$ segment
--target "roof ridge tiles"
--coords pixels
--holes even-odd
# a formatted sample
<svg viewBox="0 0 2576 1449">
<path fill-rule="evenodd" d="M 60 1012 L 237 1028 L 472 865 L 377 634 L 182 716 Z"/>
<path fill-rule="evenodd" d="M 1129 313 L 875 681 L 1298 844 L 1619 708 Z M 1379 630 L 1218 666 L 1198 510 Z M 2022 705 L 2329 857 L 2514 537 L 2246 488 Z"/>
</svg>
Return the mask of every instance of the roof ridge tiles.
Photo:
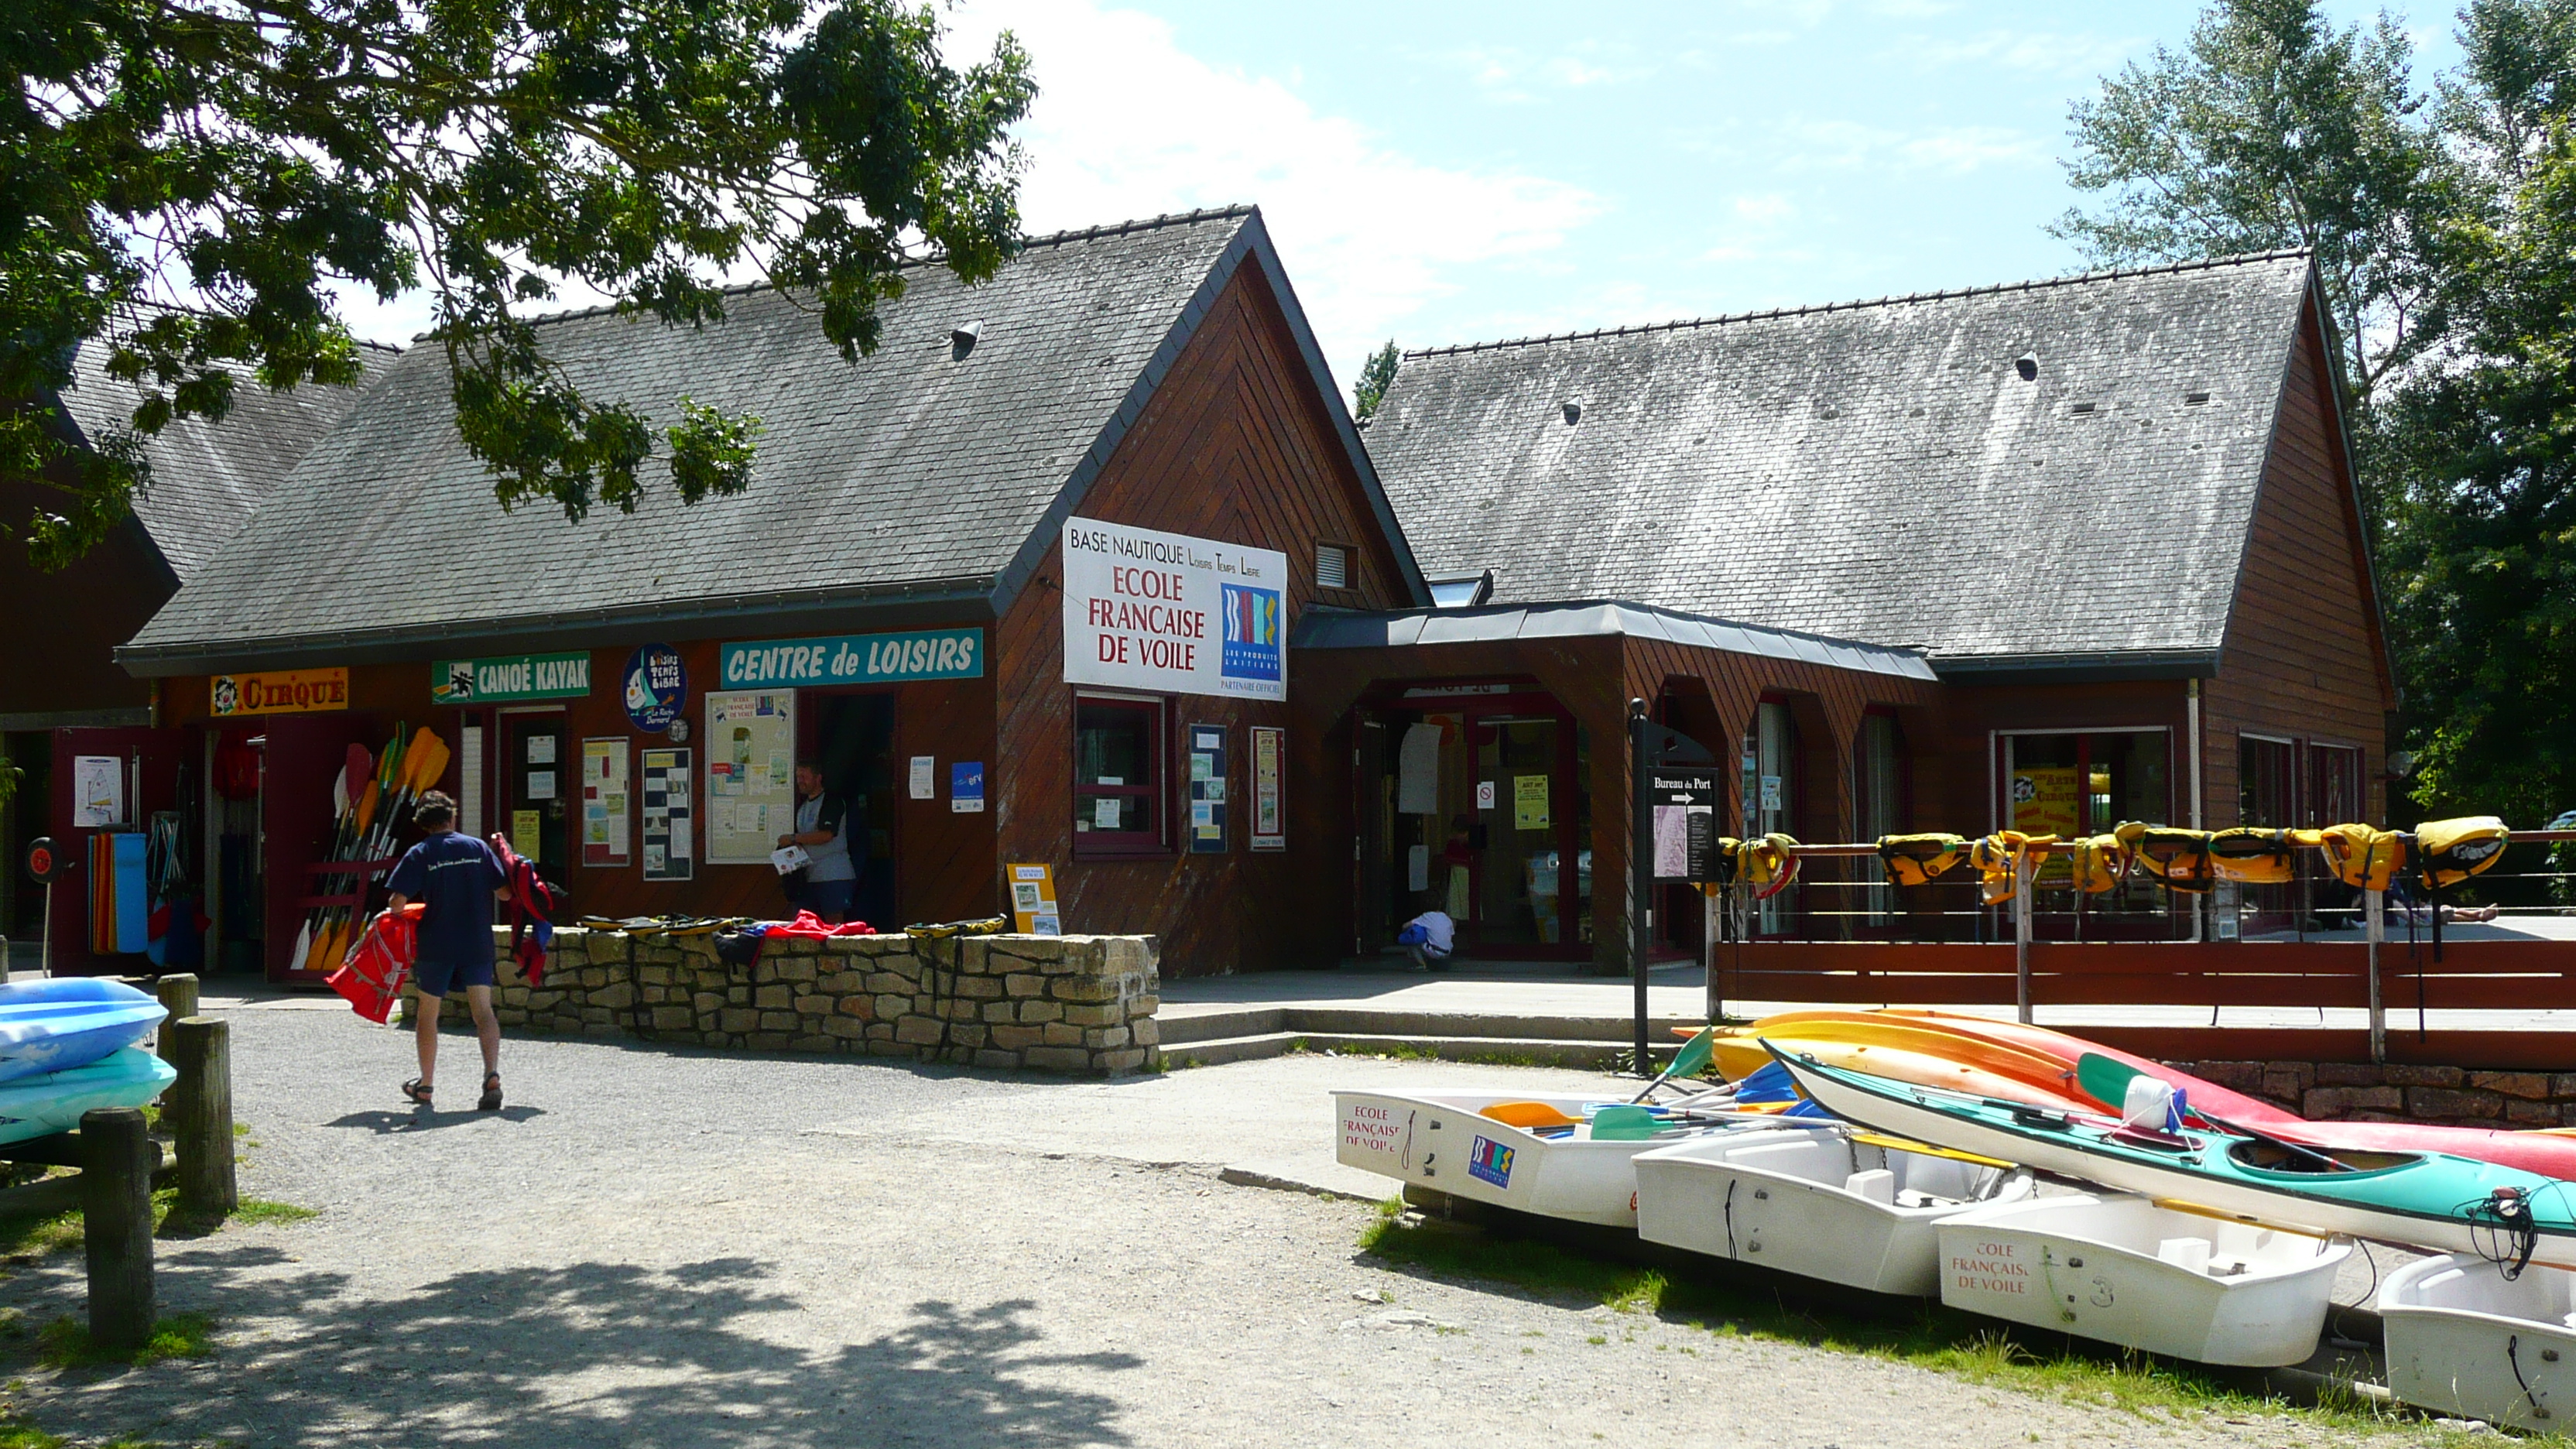
<svg viewBox="0 0 2576 1449">
<path fill-rule="evenodd" d="M 1696 329 L 1736 323 L 1951 300 L 2008 292 L 2025 292 L 2148 276 L 2210 270 L 2312 256 L 2312 248 L 2293 248 L 2220 257 L 2068 274 L 2063 276 L 1825 303 L 1777 307 L 1605 329 L 1525 336 L 1513 339 L 1441 345 L 1405 351 L 1402 356 L 1412 358 L 1454 355 L 1595 339 L 1607 335 Z"/>
<path fill-rule="evenodd" d="M 1022 252 L 1042 247 L 1057 247 L 1076 242 L 1113 238 L 1210 221 L 1241 219 L 1249 216 L 1258 208 L 1252 203 L 1240 203 L 1164 214 L 1022 237 L 1016 247 Z M 608 303 L 527 317 L 530 325 L 544 325 L 611 314 L 619 310 L 618 304 Z M 715 290 L 721 296 L 737 296 L 775 289 L 774 284 L 767 280 L 723 285 Z M 936 264 L 941 259 L 935 254 L 907 259 L 897 266 L 899 271 Z M 416 343 L 430 340 L 431 333 L 419 333 L 413 339 Z"/>
</svg>

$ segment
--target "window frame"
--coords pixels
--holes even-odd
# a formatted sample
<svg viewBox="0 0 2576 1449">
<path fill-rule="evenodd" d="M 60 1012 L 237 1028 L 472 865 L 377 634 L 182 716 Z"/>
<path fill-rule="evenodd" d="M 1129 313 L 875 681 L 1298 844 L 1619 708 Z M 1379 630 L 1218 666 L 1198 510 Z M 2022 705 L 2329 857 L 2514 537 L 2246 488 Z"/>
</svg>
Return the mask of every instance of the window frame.
<svg viewBox="0 0 2576 1449">
<path fill-rule="evenodd" d="M 1068 828 L 1072 836 L 1072 854 L 1083 859 L 1138 859 L 1168 857 L 1174 853 L 1170 791 L 1171 718 L 1174 701 L 1170 697 L 1085 690 L 1075 693 L 1068 744 L 1071 753 Z M 1082 783 L 1080 738 L 1085 710 L 1102 708 L 1139 714 L 1147 719 L 1145 761 L 1149 774 L 1142 784 L 1109 786 Z M 1147 831 L 1105 831 L 1075 828 L 1086 802 L 1105 797 L 1134 798 L 1149 801 L 1154 827 Z"/>
<path fill-rule="evenodd" d="M 1319 592 L 1346 593 L 1356 590 L 1360 550 L 1354 545 L 1329 539 L 1318 539 L 1315 544 L 1315 557 L 1313 573 L 1314 585 Z M 1342 562 L 1342 582 L 1335 584 L 1326 582 L 1323 575 L 1323 559 L 1327 551 L 1337 554 Z"/>
</svg>

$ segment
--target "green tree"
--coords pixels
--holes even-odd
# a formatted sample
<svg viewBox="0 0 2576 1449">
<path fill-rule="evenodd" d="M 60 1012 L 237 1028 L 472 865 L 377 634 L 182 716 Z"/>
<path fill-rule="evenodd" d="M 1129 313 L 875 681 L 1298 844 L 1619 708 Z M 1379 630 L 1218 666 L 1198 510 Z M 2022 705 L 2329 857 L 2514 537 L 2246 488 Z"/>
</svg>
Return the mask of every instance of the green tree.
<svg viewBox="0 0 2576 1449">
<path fill-rule="evenodd" d="M 959 70 L 942 59 L 933 11 L 884 0 L 435 0 L 15 0 L 0 54 L 0 399 L 35 401 L 0 418 L 0 469 L 57 490 L 24 528 L 33 561 L 59 568 L 117 525 L 146 476 L 137 441 L 182 416 L 221 417 L 240 375 L 275 388 L 354 381 L 358 359 L 330 286 L 351 281 L 386 299 L 427 287 L 462 436 L 491 471 L 502 507 L 549 499 L 576 521 L 597 504 L 632 511 L 646 459 L 665 449 L 675 491 L 690 502 L 747 486 L 759 422 L 682 401 L 675 417 L 649 418 L 624 399 L 585 397 L 546 355 L 525 315 L 569 280 L 674 326 L 721 318 L 725 281 L 760 276 L 808 300 L 820 329 L 852 360 L 878 343 L 878 306 L 903 290 L 902 264 L 932 254 L 967 281 L 989 277 L 1016 243 L 1019 154 L 1007 135 L 1035 95 L 1024 54 L 1007 34 L 989 57 Z M 144 391 L 126 432 L 71 449 L 45 401 L 67 381 L 71 348 L 105 346 L 110 372 Z"/>
<path fill-rule="evenodd" d="M 2187 260 L 2288 248 L 2312 248 L 2328 292 L 2351 386 L 2363 401 L 2424 342 L 2432 281 L 2417 236 L 2418 221 L 2443 187 L 2442 155 L 2410 82 L 2411 46 L 2398 23 L 2383 13 L 2374 26 L 2336 30 L 2313 0 L 2221 0 L 2203 12 L 2183 50 L 2165 49 L 2105 80 L 2098 98 L 2077 101 L 2070 113 L 2075 154 L 2065 165 L 2073 186 L 2103 196 L 2095 210 L 2072 209 L 2050 229 L 2105 265 Z"/>
<path fill-rule="evenodd" d="M 1361 368 L 1354 385 L 1354 417 L 1365 422 L 1374 415 L 1394 379 L 1400 364 L 1400 355 L 1395 342 L 1390 338 L 1382 347 L 1370 355 Z"/>
<path fill-rule="evenodd" d="M 2481 0 L 2462 16 L 2463 69 L 2444 89 L 2445 123 L 2454 129 L 2466 179 L 2460 208 L 2439 227 L 2446 337 L 2401 380 L 2376 423 L 2385 523 L 2379 546 L 2407 700 L 2407 731 L 2423 762 L 2414 795 L 2428 811 L 2502 813 L 2513 825 L 2538 825 L 2576 804 L 2576 0 Z"/>
</svg>

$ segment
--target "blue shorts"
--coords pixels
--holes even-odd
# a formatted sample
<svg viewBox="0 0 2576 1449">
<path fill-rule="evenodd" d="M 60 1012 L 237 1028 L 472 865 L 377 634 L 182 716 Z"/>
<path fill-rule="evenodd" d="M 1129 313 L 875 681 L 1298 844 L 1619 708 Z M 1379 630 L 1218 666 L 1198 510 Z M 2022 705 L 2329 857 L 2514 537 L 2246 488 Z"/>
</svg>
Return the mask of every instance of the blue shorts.
<svg viewBox="0 0 2576 1449">
<path fill-rule="evenodd" d="M 476 986 L 492 987 L 495 983 L 495 963 L 492 954 L 486 953 L 478 960 L 452 962 L 424 956 L 415 965 L 415 979 L 418 990 L 424 995 L 443 998 L 457 988 Z"/>
<path fill-rule="evenodd" d="M 853 878 L 829 881 L 807 881 L 798 886 L 793 895 L 793 904 L 828 920 L 847 920 L 854 902 L 857 883 Z"/>
</svg>

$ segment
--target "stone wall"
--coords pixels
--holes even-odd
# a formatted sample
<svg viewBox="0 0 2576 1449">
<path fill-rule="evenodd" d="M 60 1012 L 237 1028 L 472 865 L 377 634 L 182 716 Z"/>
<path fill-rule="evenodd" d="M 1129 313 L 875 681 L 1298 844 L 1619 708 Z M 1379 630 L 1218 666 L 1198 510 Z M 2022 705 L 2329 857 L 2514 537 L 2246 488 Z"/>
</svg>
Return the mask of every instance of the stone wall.
<svg viewBox="0 0 2576 1449">
<path fill-rule="evenodd" d="M 642 1039 L 761 1051 L 855 1054 L 1054 1072 L 1116 1074 L 1160 1065 L 1158 945 L 1154 937 L 1026 936 L 920 939 L 902 935 L 768 942 L 756 964 L 738 967 L 716 957 L 711 937 L 649 939 L 575 928 L 558 931 L 543 987 L 527 986 L 500 938 L 496 1008 L 504 1029 Z M 468 1011 L 460 993 L 445 1002 L 445 1020 L 462 1023 Z"/>
<path fill-rule="evenodd" d="M 2465 1070 L 2459 1067 L 2276 1061 L 2175 1062 L 2177 1068 L 2226 1087 L 2272 1101 L 2310 1119 L 2429 1123 L 2507 1129 L 2576 1125 L 2576 1073 Z"/>
</svg>

